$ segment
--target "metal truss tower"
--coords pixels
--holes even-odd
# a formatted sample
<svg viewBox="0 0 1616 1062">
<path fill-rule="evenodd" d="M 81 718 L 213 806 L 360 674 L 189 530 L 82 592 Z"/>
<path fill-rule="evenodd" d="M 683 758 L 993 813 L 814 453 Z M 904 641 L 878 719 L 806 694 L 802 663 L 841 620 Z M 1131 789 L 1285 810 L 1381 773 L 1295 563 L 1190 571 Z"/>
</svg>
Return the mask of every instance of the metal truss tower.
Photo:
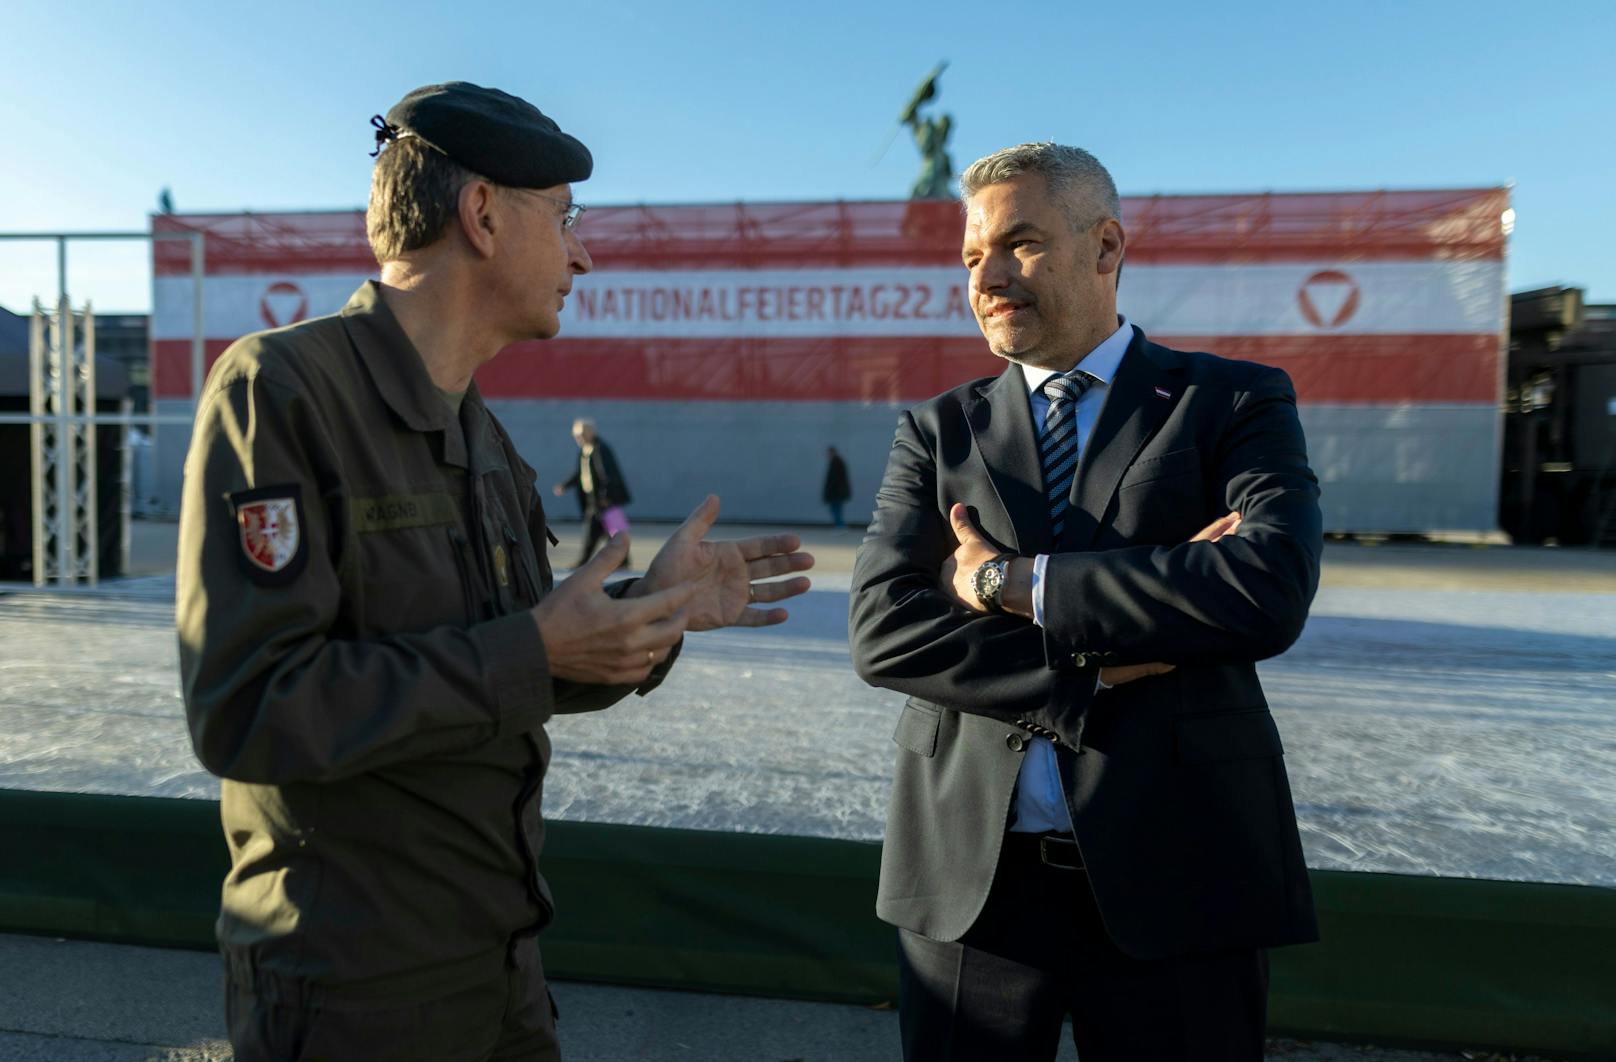
<svg viewBox="0 0 1616 1062">
<path fill-rule="evenodd" d="M 30 422 L 32 502 L 33 579 L 36 587 L 99 582 L 99 535 L 94 315 L 89 302 L 76 314 L 64 294 L 52 313 L 36 298 L 30 327 Z"/>
</svg>

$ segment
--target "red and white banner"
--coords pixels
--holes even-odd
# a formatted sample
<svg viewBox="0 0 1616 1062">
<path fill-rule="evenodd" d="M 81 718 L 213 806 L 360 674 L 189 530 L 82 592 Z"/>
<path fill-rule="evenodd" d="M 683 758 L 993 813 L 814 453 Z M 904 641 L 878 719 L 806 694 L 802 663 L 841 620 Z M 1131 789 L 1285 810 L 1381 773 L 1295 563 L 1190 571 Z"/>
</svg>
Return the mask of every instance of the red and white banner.
<svg viewBox="0 0 1616 1062">
<path fill-rule="evenodd" d="M 521 344 L 478 374 L 484 392 L 493 396 L 798 401 L 910 402 L 1000 368 L 975 329 L 957 256 L 962 220 L 952 203 L 875 202 L 592 209 L 580 230 L 597 268 L 576 282 L 555 341 Z M 1123 201 L 1131 245 L 1120 291 L 1121 311 L 1161 343 L 1275 363 L 1291 372 L 1304 402 L 1366 404 L 1497 402 L 1506 304 L 1504 268 L 1506 189 L 1429 192 L 1138 198 Z M 334 312 L 374 270 L 359 211 L 306 214 L 153 217 L 154 230 L 206 232 L 203 322 L 209 359 L 242 334 Z M 194 289 L 185 241 L 154 241 L 153 339 L 158 397 L 187 397 Z"/>
</svg>

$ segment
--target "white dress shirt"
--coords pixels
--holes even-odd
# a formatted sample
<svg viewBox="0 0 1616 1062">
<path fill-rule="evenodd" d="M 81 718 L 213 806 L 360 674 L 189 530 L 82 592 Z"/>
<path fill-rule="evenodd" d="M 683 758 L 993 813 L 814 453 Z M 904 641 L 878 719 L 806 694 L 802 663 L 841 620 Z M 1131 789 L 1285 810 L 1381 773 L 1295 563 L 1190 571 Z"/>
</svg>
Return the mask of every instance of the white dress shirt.
<svg viewBox="0 0 1616 1062">
<path fill-rule="evenodd" d="M 1052 741 L 1035 737 L 1028 740 L 1017 782 L 1012 832 L 1072 832 L 1072 823 Z M 1132 338 L 1132 328 L 1120 316 L 1118 328 L 1080 361 L 1067 375 L 1083 372 L 1095 378 L 1077 403 L 1075 432 L 1080 458 L 1100 414 L 1112 380 Z M 1033 421 L 1041 441 L 1049 401 L 1041 388 L 1056 372 L 1022 365 Z M 1044 622 L 1044 578 L 1049 555 L 1041 554 L 1034 558 L 1032 585 L 1034 621 L 1042 627 Z"/>
</svg>

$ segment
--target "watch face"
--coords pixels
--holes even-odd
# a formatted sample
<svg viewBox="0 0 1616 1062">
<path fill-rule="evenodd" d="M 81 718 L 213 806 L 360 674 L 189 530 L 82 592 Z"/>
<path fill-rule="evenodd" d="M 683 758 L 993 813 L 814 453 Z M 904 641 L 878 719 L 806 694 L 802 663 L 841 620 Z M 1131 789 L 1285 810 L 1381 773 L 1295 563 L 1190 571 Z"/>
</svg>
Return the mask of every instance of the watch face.
<svg viewBox="0 0 1616 1062">
<path fill-rule="evenodd" d="M 1004 576 L 1004 564 L 990 561 L 983 564 L 975 574 L 975 588 L 978 596 L 985 605 L 996 608 Z"/>
</svg>

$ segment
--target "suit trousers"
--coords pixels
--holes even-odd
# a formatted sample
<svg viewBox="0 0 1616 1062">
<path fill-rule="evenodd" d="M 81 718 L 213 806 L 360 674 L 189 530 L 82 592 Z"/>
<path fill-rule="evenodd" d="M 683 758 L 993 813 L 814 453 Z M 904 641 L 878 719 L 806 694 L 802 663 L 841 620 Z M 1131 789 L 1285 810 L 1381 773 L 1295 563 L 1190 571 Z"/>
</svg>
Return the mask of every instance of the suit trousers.
<svg viewBox="0 0 1616 1062">
<path fill-rule="evenodd" d="M 1256 949 L 1143 961 L 1124 955 L 1108 938 L 1084 870 L 1051 867 L 1040 860 L 1036 835 L 1007 833 L 991 890 L 980 917 L 959 941 L 943 943 L 900 928 L 900 1024 L 905 1062 L 1049 1062 L 1057 1053 L 1063 1020 L 1071 1017 L 1075 1044 L 1083 1062 L 1259 1061 L 1263 1058 L 1268 972 L 1267 951 Z"/>
<path fill-rule="evenodd" d="M 556 1035 L 556 1012 L 544 977 L 535 935 L 523 934 L 512 939 L 506 968 L 495 978 L 437 999 L 405 1004 L 370 1001 L 360 1006 L 312 991 L 298 981 L 259 974 L 256 985 L 245 985 L 226 974 L 226 1024 L 237 1062 L 457 1062 L 560 1062 L 561 1054 Z"/>
</svg>

